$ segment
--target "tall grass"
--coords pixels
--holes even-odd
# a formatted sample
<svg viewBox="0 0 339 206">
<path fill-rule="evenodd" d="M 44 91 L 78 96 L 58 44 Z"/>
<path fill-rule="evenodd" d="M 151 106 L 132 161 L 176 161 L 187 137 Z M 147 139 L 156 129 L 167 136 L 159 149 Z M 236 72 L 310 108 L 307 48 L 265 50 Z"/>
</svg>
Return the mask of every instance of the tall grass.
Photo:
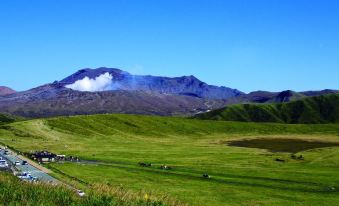
<svg viewBox="0 0 339 206">
<path fill-rule="evenodd" d="M 70 205 L 91 206 L 95 205 L 126 206 L 143 205 L 147 206 L 184 205 L 176 200 L 173 200 L 165 196 L 161 197 L 153 196 L 152 194 L 148 194 L 144 192 L 134 193 L 125 189 L 122 187 L 112 187 L 108 185 L 94 185 L 89 187 L 85 197 L 80 197 L 71 189 L 64 186 L 56 186 L 40 183 L 33 184 L 31 183 L 21 181 L 9 173 L 0 172 L 0 205 L 37 205 L 60 206 L 58 205 L 66 206 Z"/>
</svg>

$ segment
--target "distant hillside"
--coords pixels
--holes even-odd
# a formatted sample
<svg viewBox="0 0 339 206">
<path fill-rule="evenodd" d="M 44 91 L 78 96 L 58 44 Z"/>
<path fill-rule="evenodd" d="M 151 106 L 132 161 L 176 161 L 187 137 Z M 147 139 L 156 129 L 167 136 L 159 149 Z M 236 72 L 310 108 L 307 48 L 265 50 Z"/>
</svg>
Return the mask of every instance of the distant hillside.
<svg viewBox="0 0 339 206">
<path fill-rule="evenodd" d="M 233 121 L 256 122 L 269 122 L 290 123 L 294 124 L 301 123 L 339 123 L 339 94 L 330 94 L 326 95 L 303 98 L 299 100 L 285 103 L 256 104 L 243 104 L 231 105 L 224 108 L 201 114 L 195 116 L 195 118 L 201 119 L 218 120 Z"/>
<path fill-rule="evenodd" d="M 258 91 L 251 92 L 247 94 L 242 94 L 238 96 L 231 98 L 227 99 L 227 105 L 233 104 L 246 103 L 277 103 L 288 102 L 303 99 L 301 98 L 310 97 L 323 95 L 330 94 L 339 94 L 339 90 L 324 89 L 326 90 L 316 91 L 312 91 L 296 92 L 291 90 L 287 90 L 280 92 Z"/>
<path fill-rule="evenodd" d="M 7 114 L 1 114 L 0 112 L 0 125 L 10 123 L 21 120 L 23 120 L 23 118 Z"/>
<path fill-rule="evenodd" d="M 2 86 L 0 86 L 0 96 L 8 95 L 11 94 L 16 93 L 16 91 L 8 87 Z"/>
</svg>

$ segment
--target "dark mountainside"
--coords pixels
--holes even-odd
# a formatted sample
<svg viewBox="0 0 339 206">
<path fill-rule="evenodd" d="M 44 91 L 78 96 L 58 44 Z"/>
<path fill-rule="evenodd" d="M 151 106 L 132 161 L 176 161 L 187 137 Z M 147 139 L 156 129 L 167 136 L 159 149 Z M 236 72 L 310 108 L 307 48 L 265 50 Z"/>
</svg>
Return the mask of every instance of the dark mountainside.
<svg viewBox="0 0 339 206">
<path fill-rule="evenodd" d="M 303 99 L 301 98 L 310 97 L 323 95 L 330 94 L 335 94 L 339 93 L 339 91 L 338 90 L 334 90 L 326 89 L 327 90 L 315 91 L 296 92 L 294 91 L 288 90 L 280 92 L 257 91 L 247 94 L 242 94 L 238 96 L 231 98 L 227 99 L 227 104 L 252 103 L 280 103 L 293 101 Z"/>
<path fill-rule="evenodd" d="M 60 81 L 59 83 L 64 85 L 71 84 L 86 77 L 93 79 L 104 73 L 108 73 L 113 76 L 114 90 L 140 91 L 161 93 L 165 94 L 184 95 L 192 96 L 209 99 L 225 99 L 238 96 L 238 95 L 245 94 L 237 90 L 225 87 L 220 87 L 209 85 L 192 76 L 175 77 L 175 78 L 153 76 L 147 75 L 133 75 L 127 72 L 118 69 L 104 68 L 99 68 L 97 69 L 84 69 L 80 70 L 74 74 Z"/>
<path fill-rule="evenodd" d="M 282 103 L 258 104 L 245 104 L 231 105 L 224 108 L 201 114 L 195 116 L 196 119 L 213 120 L 238 121 L 251 122 L 267 122 L 290 123 L 294 124 L 301 123 L 339 123 L 339 94 L 327 94 L 329 95 L 324 95 L 304 98 L 300 100 Z"/>
<path fill-rule="evenodd" d="M 10 93 L 0 97 L 0 113 L 6 113 L 24 117 L 33 118 L 72 115 L 113 113 L 140 114 L 169 116 L 172 115 L 181 115 L 188 116 L 224 107 L 226 105 L 242 103 L 264 103 L 287 102 L 304 98 L 308 96 L 315 96 L 325 94 L 335 93 L 338 92 L 334 90 L 312 91 L 299 93 L 291 91 L 284 91 L 279 93 L 260 91 L 245 94 L 237 90 L 226 87 L 220 87 L 209 85 L 192 76 L 175 77 L 175 78 L 151 76 L 147 75 L 133 75 L 129 73 L 118 69 L 101 67 L 97 69 L 82 69 L 72 75 L 61 80 L 22 92 Z M 65 87 L 83 80 L 86 76 L 88 81 L 93 81 L 98 77 L 108 73 L 111 79 L 107 79 L 109 84 L 105 91 L 97 91 L 91 92 L 73 90 Z"/>
<path fill-rule="evenodd" d="M 207 100 L 200 98 L 176 95 L 167 95 L 156 93 L 149 93 L 141 91 L 125 91 L 121 90 L 100 92 L 80 92 L 65 88 L 58 85 L 47 85 L 14 95 L 5 99 L 0 100 L 1 112 L 6 112 L 20 116 L 33 118 L 44 117 L 72 115 L 91 114 L 117 113 L 136 114 L 163 115 L 178 115 L 193 114 L 213 108 L 221 108 L 225 103 L 221 100 Z"/>
<path fill-rule="evenodd" d="M 8 95 L 11 94 L 16 93 L 16 91 L 8 87 L 4 86 L 0 86 L 0 96 Z"/>
<path fill-rule="evenodd" d="M 97 69 L 88 69 L 80 70 L 74 74 L 60 81 L 45 85 L 26 91 L 8 95 L 4 98 L 0 98 L 0 112 L 8 113 L 20 116 L 34 118 L 67 115 L 115 113 L 146 114 L 157 115 L 190 115 L 209 110 L 219 108 L 225 105 L 225 101 L 219 97 L 233 97 L 242 93 L 236 90 L 223 87 L 210 86 L 191 76 L 174 78 L 146 76 L 135 76 L 117 69 L 103 68 Z M 113 91 L 90 92 L 84 92 L 72 90 L 65 87 L 66 85 L 71 84 L 86 77 L 93 79 L 107 72 L 109 72 L 113 77 L 115 87 Z"/>
</svg>

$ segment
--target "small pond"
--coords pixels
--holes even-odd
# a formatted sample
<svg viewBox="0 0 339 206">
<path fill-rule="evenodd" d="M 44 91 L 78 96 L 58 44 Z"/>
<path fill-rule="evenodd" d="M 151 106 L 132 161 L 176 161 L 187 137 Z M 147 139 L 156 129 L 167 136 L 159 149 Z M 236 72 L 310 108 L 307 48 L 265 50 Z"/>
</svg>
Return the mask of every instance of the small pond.
<svg viewBox="0 0 339 206">
<path fill-rule="evenodd" d="M 295 153 L 307 150 L 318 148 L 328 147 L 339 146 L 339 143 L 332 142 L 314 141 L 309 140 L 293 139 L 271 138 L 260 138 L 256 139 L 252 139 L 236 140 L 228 142 L 226 143 L 230 146 L 242 147 L 251 148 L 266 149 L 271 152 L 282 152 Z"/>
</svg>

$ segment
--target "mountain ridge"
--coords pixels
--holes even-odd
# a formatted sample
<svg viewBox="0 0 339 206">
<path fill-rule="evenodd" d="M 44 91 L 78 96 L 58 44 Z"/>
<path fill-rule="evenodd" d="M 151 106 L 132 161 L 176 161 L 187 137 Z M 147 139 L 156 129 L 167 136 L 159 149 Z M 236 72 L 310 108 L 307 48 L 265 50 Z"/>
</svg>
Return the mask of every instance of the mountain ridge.
<svg viewBox="0 0 339 206">
<path fill-rule="evenodd" d="M 16 91 L 8 87 L 4 86 L 0 86 L 0 96 L 10 95 L 11 94 L 16 93 Z"/>
<path fill-rule="evenodd" d="M 188 76 L 174 77 L 166 77 L 147 75 L 133 75 L 125 71 L 119 69 L 113 68 L 100 67 L 96 69 L 82 69 L 58 82 L 60 84 L 64 86 L 70 85 L 82 80 L 87 77 L 89 79 L 93 80 L 101 75 L 108 73 L 114 86 L 108 88 L 111 90 L 137 90 L 180 95 L 188 94 L 192 94 L 197 97 L 211 99 L 225 99 L 238 96 L 244 93 L 236 89 L 229 88 L 224 86 L 220 87 L 212 85 L 209 85 L 192 75 Z"/>
<path fill-rule="evenodd" d="M 301 123 L 304 124 L 329 123 L 339 123 L 339 94 L 328 94 L 324 95 L 310 97 L 306 97 L 302 99 L 289 102 L 258 104 L 247 104 L 249 103 L 242 104 L 230 105 L 220 109 L 215 110 L 205 113 L 196 115 L 194 118 L 206 120 L 242 121 L 245 122 L 271 122 L 295 124 Z"/>
<path fill-rule="evenodd" d="M 250 103 L 273 103 L 288 102 L 302 99 L 308 96 L 315 96 L 324 94 L 337 93 L 337 90 L 308 91 L 304 92 L 296 92 L 289 90 L 278 92 L 257 91 L 246 94 L 238 90 L 225 87 L 219 87 L 207 84 L 201 81 L 193 75 L 178 77 L 161 77 L 149 75 L 133 75 L 120 69 L 101 67 L 97 69 L 82 69 L 67 77 L 59 81 L 43 85 L 24 91 L 8 94 L 0 97 L 0 112 L 31 118 L 88 114 L 119 113 L 170 116 L 177 115 L 190 116 L 224 107 L 227 105 Z M 90 88 L 91 91 L 77 91 L 80 87 Z"/>
<path fill-rule="evenodd" d="M 339 93 L 339 90 L 325 89 L 324 90 L 316 91 L 306 91 L 298 92 L 290 90 L 287 90 L 279 92 L 259 91 L 254 91 L 247 94 L 242 94 L 236 97 L 231 98 L 227 99 L 227 105 L 233 104 L 252 103 L 279 103 L 292 101 L 299 100 L 303 98 L 317 96 L 329 94 L 335 94 Z"/>
<path fill-rule="evenodd" d="M 182 95 L 162 94 L 153 92 L 137 91 L 126 91 L 122 90 L 95 92 L 85 92 L 75 91 L 64 87 L 57 83 L 55 84 L 47 84 L 27 91 L 15 93 L 4 98 L 0 99 L 0 112 L 31 118 L 75 115 L 86 114 L 123 113 L 130 114 L 144 114 L 165 116 L 178 115 L 192 115 L 196 113 L 222 107 L 226 103 L 222 100 L 211 100 Z"/>
</svg>

